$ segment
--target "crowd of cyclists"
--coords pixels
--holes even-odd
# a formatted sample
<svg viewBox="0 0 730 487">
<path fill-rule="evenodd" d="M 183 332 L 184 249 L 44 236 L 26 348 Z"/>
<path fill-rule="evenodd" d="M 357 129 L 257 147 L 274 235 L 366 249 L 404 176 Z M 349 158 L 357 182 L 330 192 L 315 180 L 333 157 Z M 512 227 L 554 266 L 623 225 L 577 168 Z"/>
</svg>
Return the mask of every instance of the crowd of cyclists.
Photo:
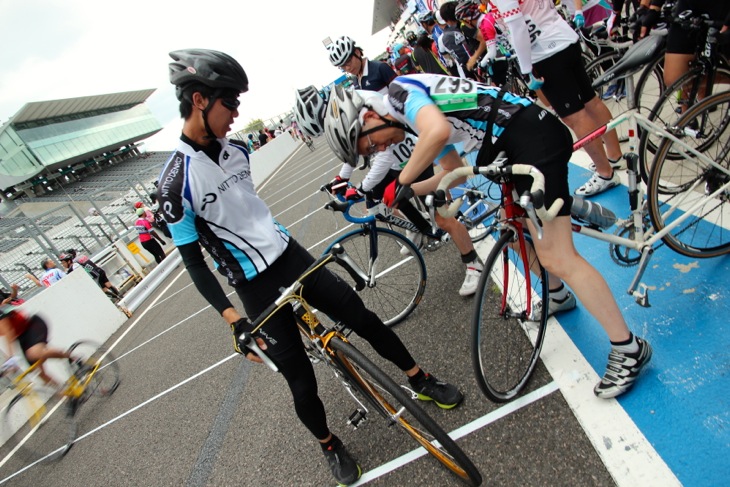
<svg viewBox="0 0 730 487">
<path fill-rule="evenodd" d="M 542 222 L 543 239 L 534 239 L 534 249 L 549 274 L 549 315 L 570 310 L 581 304 L 603 328 L 611 344 L 605 373 L 593 389 L 597 398 L 613 398 L 629 390 L 653 354 L 648 341 L 633 334 L 602 275 L 575 250 L 572 238 L 570 208 L 573 194 L 590 197 L 619 185 L 622 152 L 614 131 L 586 146 L 594 172 L 586 183 L 572 191 L 567 180 L 574 135 L 578 138 L 610 120 L 611 112 L 593 90 L 582 60 L 577 30 L 601 21 L 609 35 L 615 35 L 624 7 L 624 0 L 568 0 L 565 11 L 546 0 L 460 0 L 443 3 L 437 10 L 418 13 L 417 26 L 388 49 L 385 61 L 370 59 L 350 36 L 340 36 L 326 48 L 329 61 L 351 77 L 354 87 L 322 91 L 304 81 L 295 94 L 296 129 L 306 138 L 323 136 L 343 165 L 326 187 L 347 200 L 381 201 L 398 212 L 411 197 L 430 195 L 447 172 L 463 165 L 463 153 L 475 153 L 477 165 L 489 165 L 498 153 L 505 152 L 509 162 L 534 165 L 545 175 L 545 206 L 561 198 L 565 203 L 554 220 Z M 255 142 L 227 139 L 250 80 L 239 62 L 225 53 L 204 49 L 173 50 L 169 71 L 184 122 L 180 142 L 163 169 L 158 190 L 160 211 L 194 285 L 232 330 L 234 350 L 256 363 L 262 360 L 237 339 L 251 323 L 314 259 L 273 217 L 266 203 L 257 195 L 251 177 L 249 154 Z M 313 306 L 363 337 L 378 354 L 399 366 L 418 397 L 450 410 L 464 400 L 459 388 L 424 371 L 399 336 L 365 305 L 353 288 L 325 268 L 308 277 L 303 296 Z M 311 362 L 304 351 L 292 312 L 275 314 L 256 334 L 256 343 L 275 362 L 291 390 L 296 415 L 318 441 L 337 482 L 346 486 L 358 480 L 362 470 L 328 425 Z M 68 356 L 48 348 L 45 323 L 23 320 L 4 307 L 0 316 L 0 334 L 19 343 L 30 360 Z M 435 215 L 435 223 L 449 235 L 463 262 L 464 279 L 457 293 L 465 297 L 475 294 L 483 266 L 466 229 L 457 219 Z M 667 85 L 689 69 L 697 40 L 670 22 L 663 74 Z M 720 44 L 727 46 L 730 35 L 730 3 L 711 0 L 677 0 L 672 12 L 690 9 L 722 22 Z M 636 4 L 630 23 L 637 39 L 647 35 L 657 24 L 664 0 L 627 0 Z M 505 90 L 507 57 L 515 58 L 526 93 Z M 242 303 L 243 312 L 233 304 L 204 259 L 205 249 Z M 83 264 L 70 252 L 59 257 L 69 271 Z M 98 277 L 106 293 L 119 294 L 103 275 Z M 517 189 L 528 187 L 530 182 L 515 178 Z M 367 171 L 362 177 L 354 177 L 358 167 Z M 531 233 L 538 230 L 528 221 Z"/>
</svg>

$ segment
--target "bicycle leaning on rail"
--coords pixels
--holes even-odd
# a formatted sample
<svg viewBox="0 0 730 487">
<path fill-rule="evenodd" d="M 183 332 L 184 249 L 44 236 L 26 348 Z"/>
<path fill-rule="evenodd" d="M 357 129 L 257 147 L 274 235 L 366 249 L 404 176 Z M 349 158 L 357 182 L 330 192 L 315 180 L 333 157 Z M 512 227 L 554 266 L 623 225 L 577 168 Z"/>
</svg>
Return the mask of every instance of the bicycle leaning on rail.
<svg viewBox="0 0 730 487">
<path fill-rule="evenodd" d="M 47 386 L 37 384 L 32 378 L 42 362 L 36 362 L 24 371 L 10 367 L 2 373 L 10 379 L 9 389 L 15 394 L 3 412 L 3 436 L 13 448 L 11 454 L 18 452 L 31 462 L 58 460 L 67 453 L 77 439 L 77 425 L 76 414 L 81 406 L 94 396 L 106 397 L 114 393 L 120 382 L 118 365 L 110 352 L 93 341 L 78 341 L 69 347 L 68 352 L 73 359 L 64 360 L 69 377 L 58 390 L 53 390 Z"/>
<path fill-rule="evenodd" d="M 304 342 L 305 350 L 313 363 L 323 363 L 330 369 L 357 403 L 357 408 L 349 417 L 348 423 L 356 429 L 365 423 L 370 413 L 374 411 L 383 417 L 387 426 L 397 425 L 443 465 L 465 483 L 475 486 L 482 484 L 481 474 L 471 461 L 448 435 L 416 402 L 416 393 L 405 386 L 400 386 L 348 341 L 348 330 L 339 323 L 327 327 L 318 319 L 317 314 L 302 297 L 302 290 L 306 277 L 333 261 L 343 267 L 356 282 L 356 288 L 362 289 L 366 284 L 363 274 L 342 246 L 334 244 L 325 254 L 320 257 L 289 287 L 281 290 L 280 296 L 251 324 L 252 331 L 241 334 L 238 341 L 260 357 L 265 364 L 277 372 L 277 367 L 265 353 L 257 346 L 252 334 L 264 326 L 272 315 L 291 305 Z"/>
</svg>

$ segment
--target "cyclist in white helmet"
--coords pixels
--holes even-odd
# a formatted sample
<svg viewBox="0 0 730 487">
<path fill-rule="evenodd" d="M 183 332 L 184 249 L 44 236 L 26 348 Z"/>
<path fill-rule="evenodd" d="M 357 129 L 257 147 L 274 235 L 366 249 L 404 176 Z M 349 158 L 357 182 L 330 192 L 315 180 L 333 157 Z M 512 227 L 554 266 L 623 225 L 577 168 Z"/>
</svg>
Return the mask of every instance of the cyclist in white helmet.
<svg viewBox="0 0 730 487">
<path fill-rule="evenodd" d="M 349 198 L 358 199 L 367 194 L 376 199 L 381 199 L 385 187 L 392 182 L 411 156 L 417 138 L 409 134 L 400 142 L 373 156 L 369 162 L 371 168 L 359 187 L 350 189 Z M 395 77 L 395 72 L 383 63 L 362 60 L 362 53 L 351 38 L 344 36 L 339 38 L 329 47 L 330 61 L 334 64 L 345 61 L 347 71 L 355 75 L 359 67 L 367 66 L 360 78 L 362 82 L 360 86 L 365 92 L 382 94 L 387 92 L 388 86 Z M 458 292 L 462 297 L 470 296 L 475 293 L 483 267 L 466 228 L 454 218 L 444 218 L 437 214 L 435 224 L 449 234 L 460 254 L 462 262 L 465 266 L 465 278 Z M 337 183 L 349 181 L 358 159 L 342 159 L 344 163 L 338 176 L 329 183 L 330 188 Z M 419 180 L 425 180 L 433 176 L 433 167 L 425 168 L 419 176 Z M 407 231 L 407 235 L 417 246 L 421 244 L 420 234 Z M 388 76 L 381 75 L 388 70 L 392 75 L 385 84 L 380 85 Z M 377 75 L 370 73 L 374 64 L 379 65 Z M 417 215 L 411 214 L 410 220 L 418 226 Z M 427 191 L 419 192 L 417 184 L 416 189 L 418 195 L 426 195 Z M 447 170 L 457 167 L 449 165 L 443 168 Z M 462 164 L 461 160 L 448 163 Z"/>
<path fill-rule="evenodd" d="M 397 77 L 379 103 L 373 103 L 371 95 L 361 91 L 348 92 L 339 88 L 333 92 L 325 121 L 325 134 L 332 149 L 342 158 L 350 159 L 384 150 L 390 145 L 401 140 L 410 132 L 418 133 L 419 141 L 407 166 L 385 192 L 384 203 L 394 206 L 407 195 L 415 177 L 437 155 L 447 158 L 459 159 L 452 145 L 461 142 L 467 151 L 478 151 L 477 165 L 488 165 L 501 150 L 506 152 L 509 163 L 526 163 L 537 167 L 545 176 L 545 206 L 549 207 L 560 197 L 566 202 L 553 220 L 543 222 L 543 239 L 534 239 L 534 246 L 541 263 L 551 276 L 549 312 L 575 307 L 575 299 L 565 286 L 554 287 L 553 277 L 560 277 L 571 287 L 583 305 L 601 325 L 611 341 L 611 349 L 605 374 L 593 391 L 600 398 L 611 398 L 627 392 L 651 357 L 652 350 L 648 342 L 631 333 L 605 279 L 578 253 L 573 244 L 570 215 L 571 199 L 568 184 L 568 164 L 572 151 L 572 137 L 568 129 L 555 117 L 529 100 L 496 88 L 461 78 L 422 74 Z M 531 181 L 515 176 L 514 180 L 518 194 L 528 189 Z M 537 234 L 531 222 L 527 222 L 532 234 Z"/>
</svg>

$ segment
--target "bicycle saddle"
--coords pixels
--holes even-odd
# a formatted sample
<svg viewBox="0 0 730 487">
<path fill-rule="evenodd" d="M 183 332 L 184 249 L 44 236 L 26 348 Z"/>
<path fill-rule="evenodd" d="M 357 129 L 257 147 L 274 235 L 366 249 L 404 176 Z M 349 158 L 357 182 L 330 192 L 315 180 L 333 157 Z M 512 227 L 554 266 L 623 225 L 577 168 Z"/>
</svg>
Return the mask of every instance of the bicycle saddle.
<svg viewBox="0 0 730 487">
<path fill-rule="evenodd" d="M 653 59 L 664 47 L 666 40 L 665 35 L 649 35 L 632 46 L 617 63 L 593 81 L 592 88 L 596 89 L 612 81 L 624 78 L 637 72 Z"/>
</svg>

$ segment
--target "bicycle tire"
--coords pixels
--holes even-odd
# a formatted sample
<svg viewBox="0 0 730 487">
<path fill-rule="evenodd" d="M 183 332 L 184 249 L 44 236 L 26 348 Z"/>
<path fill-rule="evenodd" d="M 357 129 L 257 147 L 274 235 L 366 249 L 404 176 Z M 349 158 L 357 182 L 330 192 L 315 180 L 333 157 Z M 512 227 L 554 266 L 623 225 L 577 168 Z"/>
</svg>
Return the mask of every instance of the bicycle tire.
<svg viewBox="0 0 730 487">
<path fill-rule="evenodd" d="M 85 378 L 84 374 L 93 373 L 88 385 L 84 393 L 85 398 L 91 395 L 106 397 L 114 393 L 120 383 L 119 367 L 114 356 L 105 348 L 98 343 L 88 340 L 76 341 L 68 350 L 71 357 L 69 361 L 73 371 L 82 382 Z"/>
<path fill-rule="evenodd" d="M 726 190 L 711 200 L 708 196 L 730 180 L 730 103 L 730 92 L 724 92 L 704 99 L 688 110 L 675 124 L 680 131 L 696 123 L 713 128 L 713 135 L 707 138 L 715 141 L 704 149 L 703 154 L 720 164 L 726 173 L 695 158 L 679 159 L 669 155 L 680 152 L 671 140 L 665 139 L 658 148 L 656 159 L 651 171 L 647 193 L 649 197 L 649 213 L 653 226 L 657 232 L 671 225 L 695 203 L 703 202 L 692 214 L 662 238 L 669 247 L 682 255 L 699 258 L 714 257 L 730 253 L 730 190 Z"/>
<path fill-rule="evenodd" d="M 75 418 L 75 412 L 71 400 L 50 398 L 43 398 L 33 390 L 27 389 L 18 393 L 10 402 L 4 411 L 3 418 L 4 435 L 8 438 L 7 444 L 18 452 L 27 462 L 32 463 L 39 461 L 49 462 L 58 460 L 68 452 L 76 439 L 77 425 Z"/>
<path fill-rule="evenodd" d="M 698 92 L 705 77 L 703 69 L 695 69 L 686 73 L 671 85 L 665 89 L 647 115 L 648 119 L 658 125 L 668 128 L 672 128 L 683 113 L 683 107 L 690 108 L 697 103 Z M 657 149 L 663 138 L 656 134 L 642 130 L 638 148 L 641 176 L 644 182 L 648 182 L 650 170 L 657 153 Z M 730 90 L 730 68 L 719 66 L 715 70 L 715 83 L 712 87 L 712 93 L 718 93 Z M 699 141 L 695 148 L 703 153 L 706 143 Z M 667 157 L 681 158 L 680 153 L 668 153 Z M 725 80 L 721 85 L 718 80 Z"/>
<path fill-rule="evenodd" d="M 516 249 L 517 234 L 515 229 L 509 228 L 503 232 L 488 256 L 477 289 L 472 321 L 471 348 L 472 362 L 479 387 L 490 400 L 501 403 L 510 401 L 519 395 L 528 382 L 538 362 L 547 321 L 548 284 L 547 272 L 537 260 L 533 251 L 535 265 L 539 270 L 539 276 L 531 272 L 533 283 L 531 291 L 533 310 L 527 310 L 525 266 Z M 525 242 L 530 243 L 530 238 L 525 234 Z M 505 274 L 505 264 L 508 270 Z"/>
<path fill-rule="evenodd" d="M 342 236 L 327 247 L 325 253 L 329 252 L 332 246 L 339 243 L 360 269 L 367 273 L 374 255 L 377 255 L 375 283 L 372 287 L 367 286 L 358 293 L 366 306 L 380 317 L 387 326 L 393 326 L 404 320 L 418 305 L 425 291 L 427 279 L 426 265 L 421 253 L 410 240 L 401 234 L 387 228 L 366 226 Z M 341 276 L 347 283 L 353 280 L 346 271 L 338 266 L 330 266 L 329 269 Z M 374 241 L 378 250 L 373 250 Z"/>
<path fill-rule="evenodd" d="M 328 344 L 335 353 L 334 359 L 337 366 L 348 378 L 351 383 L 390 425 L 397 424 L 434 458 L 466 484 L 476 486 L 481 485 L 482 479 L 478 469 L 455 442 L 421 407 L 407 390 L 399 385 L 353 346 L 338 337 L 333 337 Z"/>
</svg>

